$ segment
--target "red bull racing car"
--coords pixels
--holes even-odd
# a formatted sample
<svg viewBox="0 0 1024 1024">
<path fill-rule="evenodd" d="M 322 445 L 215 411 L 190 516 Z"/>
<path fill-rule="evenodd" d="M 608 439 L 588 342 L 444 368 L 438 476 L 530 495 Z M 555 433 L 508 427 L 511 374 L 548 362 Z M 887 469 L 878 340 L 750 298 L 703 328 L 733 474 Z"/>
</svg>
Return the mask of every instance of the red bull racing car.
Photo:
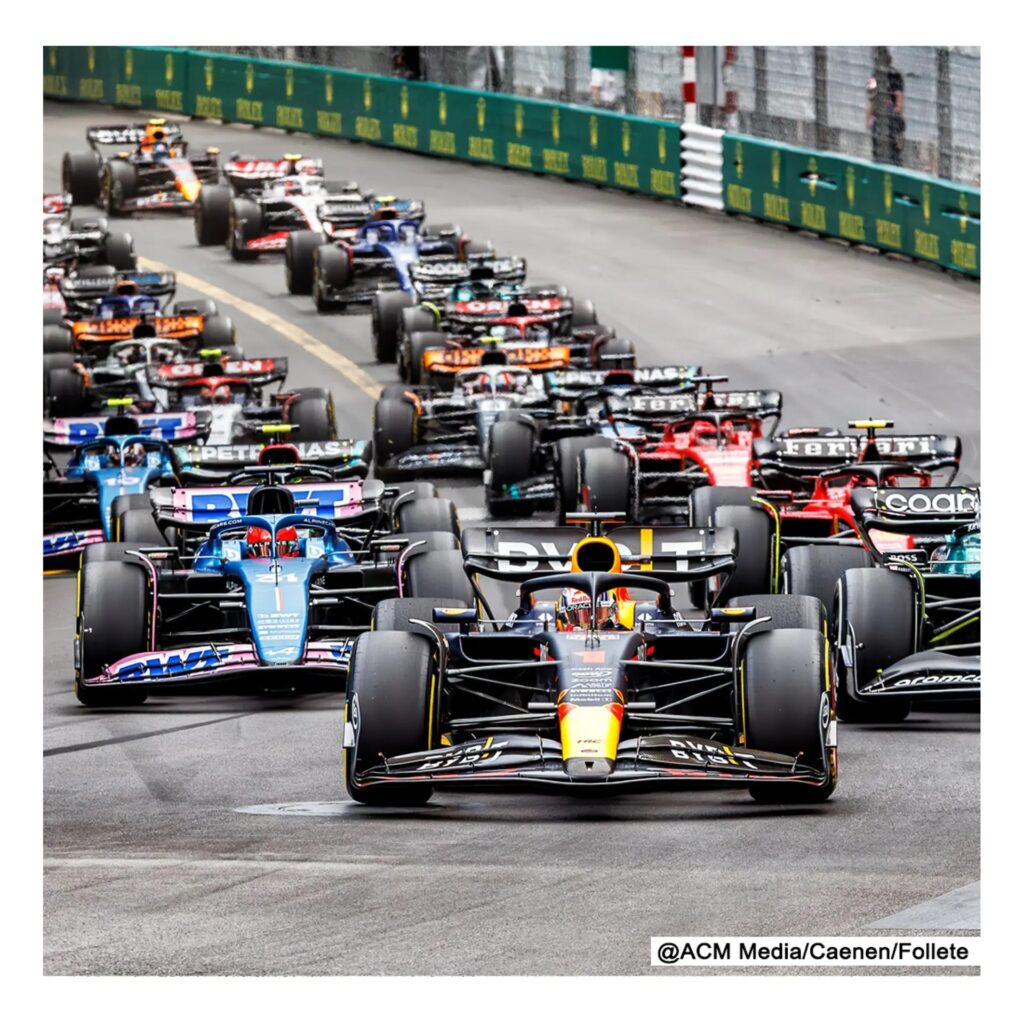
<svg viewBox="0 0 1024 1024">
<path fill-rule="evenodd" d="M 351 657 L 345 720 L 345 782 L 350 798 L 365 804 L 422 805 L 437 787 L 478 785 L 550 788 L 582 793 L 699 784 L 744 786 L 758 801 L 817 802 L 829 799 L 837 780 L 834 673 L 827 652 L 820 604 L 804 597 L 751 595 L 704 618 L 687 620 L 672 604 L 672 584 L 727 571 L 735 557 L 736 537 L 732 530 L 618 527 L 604 531 L 597 516 L 589 517 L 593 535 L 578 527 L 465 529 L 462 554 L 467 575 L 518 581 L 518 604 L 505 620 L 491 613 L 478 588 L 475 601 L 391 600 L 377 606 L 371 631 L 357 638 Z"/>
</svg>

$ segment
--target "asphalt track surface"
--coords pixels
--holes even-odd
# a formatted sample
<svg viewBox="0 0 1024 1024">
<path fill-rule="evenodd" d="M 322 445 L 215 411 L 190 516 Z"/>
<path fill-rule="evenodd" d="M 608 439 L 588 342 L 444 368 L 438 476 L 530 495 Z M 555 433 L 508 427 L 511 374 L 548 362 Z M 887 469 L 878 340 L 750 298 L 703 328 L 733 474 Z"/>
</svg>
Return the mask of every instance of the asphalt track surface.
<svg viewBox="0 0 1024 1024">
<path fill-rule="evenodd" d="M 45 582 L 44 725 L 44 969 L 50 974 L 628 974 L 648 972 L 650 935 L 859 935 L 884 920 L 979 878 L 979 719 L 975 713 L 915 712 L 903 727 L 840 727 L 840 789 L 823 808 L 758 807 L 743 791 L 678 791 L 596 800 L 517 793 L 443 793 L 422 811 L 372 811 L 346 802 L 341 776 L 341 698 L 337 693 L 289 699 L 215 694 L 157 695 L 141 708 L 122 712 L 80 708 L 72 694 L 73 578 Z M 529 259 L 532 280 L 559 280 L 597 303 L 600 318 L 636 340 L 644 363 L 699 362 L 740 386 L 779 387 L 785 394 L 784 425 L 835 424 L 866 415 L 893 418 L 904 431 L 956 431 L 965 438 L 964 481 L 979 478 L 979 290 L 977 284 L 768 228 L 590 187 L 350 144 L 196 122 L 186 133 L 195 142 L 269 156 L 296 149 L 324 157 L 330 177 L 350 177 L 377 191 L 425 198 L 431 219 L 457 221 L 472 234 Z M 378 382 L 394 381 L 393 369 L 373 363 L 366 314 L 317 315 L 310 299 L 288 296 L 279 260 L 234 265 L 224 251 L 197 248 L 189 219 L 155 216 L 130 222 L 138 252 L 273 313 L 352 361 Z M 284 338 L 251 308 L 230 310 L 248 354 L 289 356 L 292 384 L 332 387 L 343 434 L 368 437 L 373 399 L 315 353 Z M 57 190 L 61 153 L 84 146 L 85 125 L 125 119 L 108 109 L 46 104 L 44 187 Z M 465 481 L 443 484 L 470 521 L 483 516 L 481 488 Z M 941 933 L 945 919 L 938 913 L 912 918 Z"/>
</svg>

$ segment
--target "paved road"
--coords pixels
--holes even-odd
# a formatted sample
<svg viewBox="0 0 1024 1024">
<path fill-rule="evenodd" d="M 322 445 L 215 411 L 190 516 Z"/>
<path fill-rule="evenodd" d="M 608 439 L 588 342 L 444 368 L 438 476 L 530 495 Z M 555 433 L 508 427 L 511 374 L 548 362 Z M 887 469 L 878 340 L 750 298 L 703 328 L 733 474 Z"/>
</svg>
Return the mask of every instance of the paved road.
<svg viewBox="0 0 1024 1024">
<path fill-rule="evenodd" d="M 340 775 L 340 696 L 324 695 L 286 701 L 225 695 L 162 696 L 131 712 L 90 711 L 77 706 L 71 691 L 74 581 L 56 577 L 45 584 L 45 969 L 50 973 L 645 973 L 651 934 L 848 934 L 977 880 L 979 873 L 978 716 L 916 712 L 904 728 L 842 728 L 842 780 L 836 798 L 824 808 L 779 810 L 759 807 L 742 794 L 691 792 L 589 801 L 543 795 L 445 794 L 423 812 L 373 812 L 345 802 Z M 976 285 L 786 233 L 655 202 L 526 175 L 465 166 L 362 146 L 196 124 L 187 133 L 195 142 L 271 155 L 298 147 L 324 156 L 331 177 L 353 177 L 379 191 L 422 196 L 430 211 L 529 259 L 532 278 L 558 279 L 597 302 L 601 318 L 637 340 L 647 362 L 695 361 L 729 375 L 736 385 L 779 386 L 786 395 L 786 423 L 834 423 L 862 415 L 888 415 L 904 429 L 958 431 L 965 439 L 964 479 L 976 479 L 979 462 L 979 293 Z M 188 220 L 156 218 L 132 220 L 138 251 L 279 315 L 353 361 L 380 382 L 394 378 L 371 361 L 366 315 L 317 316 L 310 301 L 287 295 L 280 263 L 236 266 L 222 252 L 197 248 Z M 277 334 L 262 317 L 232 311 L 248 353 L 289 355 L 295 385 L 326 383 L 334 390 L 342 431 L 367 436 L 372 399 L 323 361 Z M 44 185 L 57 188 L 61 152 L 82 146 L 85 124 L 119 119 L 108 110 L 46 105 Z M 480 516 L 480 488 L 466 482 L 444 485 L 469 517 Z"/>
</svg>

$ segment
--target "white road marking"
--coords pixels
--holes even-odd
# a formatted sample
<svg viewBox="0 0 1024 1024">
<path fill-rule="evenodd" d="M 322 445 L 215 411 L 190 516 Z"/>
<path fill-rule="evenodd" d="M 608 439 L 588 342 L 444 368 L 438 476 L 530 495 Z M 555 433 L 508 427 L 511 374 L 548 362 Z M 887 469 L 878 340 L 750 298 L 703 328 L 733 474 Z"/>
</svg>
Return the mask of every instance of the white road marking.
<svg viewBox="0 0 1024 1024">
<path fill-rule="evenodd" d="M 980 930 L 980 881 L 950 891 L 931 900 L 905 909 L 895 914 L 872 923 L 864 927 L 876 929 L 923 930 Z"/>
<path fill-rule="evenodd" d="M 336 370 L 360 390 L 374 400 L 380 397 L 382 386 L 353 361 L 296 325 L 289 322 L 269 309 L 241 298 L 203 279 L 164 263 L 140 256 L 138 260 L 140 268 L 156 272 L 173 272 L 180 283 L 213 299 L 220 304 L 231 306 L 267 326 Z"/>
</svg>

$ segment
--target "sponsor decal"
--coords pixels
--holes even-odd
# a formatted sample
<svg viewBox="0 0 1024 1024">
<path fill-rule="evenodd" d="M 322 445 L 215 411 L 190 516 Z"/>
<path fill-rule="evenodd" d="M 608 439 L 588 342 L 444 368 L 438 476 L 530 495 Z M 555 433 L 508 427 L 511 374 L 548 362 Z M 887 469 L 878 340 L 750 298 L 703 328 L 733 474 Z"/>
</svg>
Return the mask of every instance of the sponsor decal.
<svg viewBox="0 0 1024 1024">
<path fill-rule="evenodd" d="M 444 771 L 455 768 L 467 768 L 485 760 L 492 762 L 498 759 L 508 745 L 508 741 L 493 742 L 489 739 L 484 742 L 440 750 L 434 755 L 424 760 L 417 770 L 428 772 Z"/>
<path fill-rule="evenodd" d="M 694 740 L 673 738 L 668 741 L 673 758 L 692 764 L 712 768 L 717 766 L 740 767 L 750 770 L 756 770 L 757 764 L 749 754 L 725 746 Z"/>
<path fill-rule="evenodd" d="M 862 693 L 879 693 L 907 689 L 925 689 L 981 686 L 981 672 L 964 672 L 960 673 L 922 674 L 886 678 L 881 677 L 863 686 Z"/>
<path fill-rule="evenodd" d="M 224 663 L 230 652 L 230 647 L 209 647 L 195 648 L 164 652 L 156 652 L 134 661 L 129 661 L 119 665 L 115 676 L 121 681 L 158 679 L 200 671 L 209 671 Z"/>
<path fill-rule="evenodd" d="M 971 491 L 921 489 L 912 491 L 879 491 L 877 498 L 879 510 L 920 515 L 952 515 L 975 514 L 980 510 L 980 500 L 977 492 Z"/>
</svg>

